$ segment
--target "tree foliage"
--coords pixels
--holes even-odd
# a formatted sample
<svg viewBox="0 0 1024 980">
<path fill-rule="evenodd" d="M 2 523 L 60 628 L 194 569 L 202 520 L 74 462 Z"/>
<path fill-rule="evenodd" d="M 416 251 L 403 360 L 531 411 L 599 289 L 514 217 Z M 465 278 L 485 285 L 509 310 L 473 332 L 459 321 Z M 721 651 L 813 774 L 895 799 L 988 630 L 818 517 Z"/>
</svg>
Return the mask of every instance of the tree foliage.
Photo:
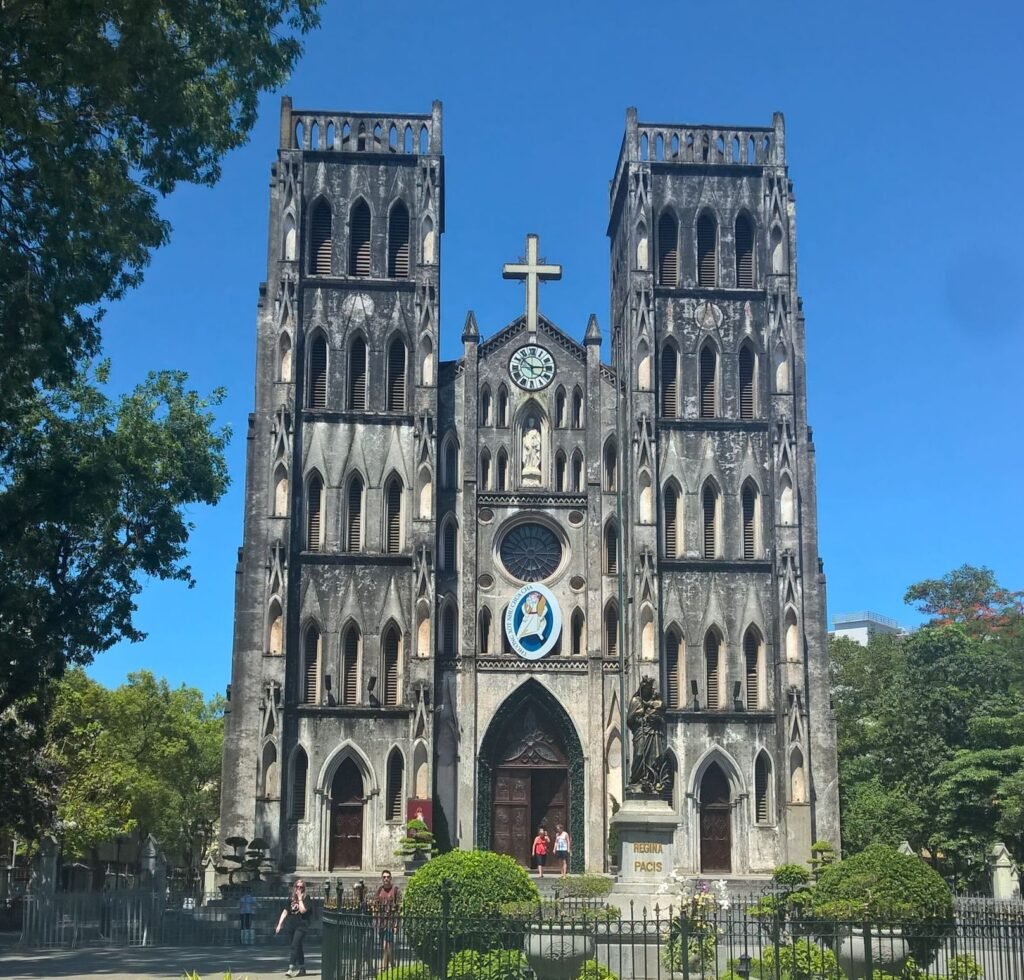
<svg viewBox="0 0 1024 980">
<path fill-rule="evenodd" d="M 993 842 L 1003 841 L 1018 858 L 1024 857 L 1024 715 L 1024 620 L 1009 591 L 999 586 L 988 570 L 965 566 L 941 578 L 910 587 L 906 596 L 937 616 L 937 621 L 906 637 L 875 636 L 865 648 L 847 639 L 832 640 L 833 695 L 838 731 L 843 842 L 846 853 L 858 851 L 875 841 L 895 846 L 904 839 L 944 860 L 943 872 L 977 880 Z"/>
<path fill-rule="evenodd" d="M 182 181 L 210 185 L 218 179 L 223 154 L 245 142 L 255 120 L 259 95 L 283 83 L 302 51 L 298 36 L 318 24 L 318 0 L 11 0 L 0 5 L 0 388 L 0 425 L 37 382 L 65 382 L 82 361 L 98 354 L 101 306 L 140 282 L 151 251 L 167 241 L 170 229 L 158 212 L 158 199 Z"/>
<path fill-rule="evenodd" d="M 66 849 L 82 853 L 121 834 L 135 833 L 141 838 L 152 832 L 166 852 L 184 860 L 196 857 L 196 832 L 216 820 L 219 798 L 221 752 L 223 740 L 223 705 L 219 698 L 208 702 L 199 690 L 183 686 L 174 690 L 147 671 L 132 673 L 125 684 L 111 690 L 88 678 L 81 669 L 74 669 L 59 683 L 48 728 L 46 754 L 64 775 L 58 810 Z"/>
</svg>

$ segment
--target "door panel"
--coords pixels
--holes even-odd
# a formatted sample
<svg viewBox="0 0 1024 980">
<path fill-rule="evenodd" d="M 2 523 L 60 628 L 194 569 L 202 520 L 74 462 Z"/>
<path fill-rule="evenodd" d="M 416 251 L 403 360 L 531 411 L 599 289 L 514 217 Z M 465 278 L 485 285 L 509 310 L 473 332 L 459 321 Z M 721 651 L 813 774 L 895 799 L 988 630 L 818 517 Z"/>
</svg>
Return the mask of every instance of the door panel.
<svg viewBox="0 0 1024 980">
<path fill-rule="evenodd" d="M 337 805 L 333 808 L 331 852 L 331 870 L 338 868 L 360 868 L 362 861 L 362 838 L 363 806 Z"/>
<path fill-rule="evenodd" d="M 522 864 L 528 865 L 530 858 L 530 798 L 531 782 L 528 772 L 500 769 L 495 784 L 493 823 L 493 845 L 496 852 L 510 855 Z"/>
<path fill-rule="evenodd" d="M 701 850 L 701 872 L 731 872 L 731 812 L 729 807 L 715 806 L 702 807 L 700 816 Z"/>
<path fill-rule="evenodd" d="M 562 768 L 553 770 L 534 770 L 532 777 L 532 814 L 531 827 L 534 833 L 539 826 L 544 825 L 553 840 L 557 823 L 568 827 L 568 772 Z"/>
</svg>

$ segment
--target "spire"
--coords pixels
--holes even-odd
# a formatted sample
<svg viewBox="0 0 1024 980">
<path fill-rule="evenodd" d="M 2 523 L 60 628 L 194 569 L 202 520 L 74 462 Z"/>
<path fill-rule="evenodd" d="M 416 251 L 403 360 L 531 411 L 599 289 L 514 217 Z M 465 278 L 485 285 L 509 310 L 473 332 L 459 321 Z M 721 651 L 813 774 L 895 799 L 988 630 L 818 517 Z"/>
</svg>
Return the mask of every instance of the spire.
<svg viewBox="0 0 1024 980">
<path fill-rule="evenodd" d="M 461 338 L 463 342 L 475 342 L 479 340 L 479 332 L 474 311 L 470 310 L 467 314 Z"/>
<path fill-rule="evenodd" d="M 596 315 L 592 313 L 589 318 L 584 339 L 584 344 L 600 344 L 602 339 L 601 332 Z"/>
</svg>

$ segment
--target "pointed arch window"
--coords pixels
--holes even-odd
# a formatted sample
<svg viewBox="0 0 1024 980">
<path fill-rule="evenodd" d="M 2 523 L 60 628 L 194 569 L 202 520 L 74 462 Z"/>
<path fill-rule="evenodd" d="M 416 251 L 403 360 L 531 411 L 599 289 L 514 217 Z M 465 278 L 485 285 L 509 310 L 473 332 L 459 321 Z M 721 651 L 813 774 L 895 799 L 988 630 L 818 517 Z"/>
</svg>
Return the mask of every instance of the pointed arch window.
<svg viewBox="0 0 1024 980">
<path fill-rule="evenodd" d="M 800 648 L 800 639 L 796 613 L 792 608 L 788 608 L 785 615 L 784 624 L 784 637 L 786 656 L 787 661 L 795 663 L 801 661 Z"/>
<path fill-rule="evenodd" d="M 306 815 L 306 804 L 308 765 L 308 758 L 304 750 L 300 746 L 294 754 L 292 768 L 290 816 L 292 820 L 303 820 Z"/>
<path fill-rule="evenodd" d="M 403 202 L 399 201 L 392 209 L 389 219 L 388 240 L 388 278 L 408 278 L 410 273 L 409 234 L 410 227 L 408 210 Z"/>
<path fill-rule="evenodd" d="M 698 286 L 703 287 L 717 287 L 717 273 L 718 269 L 717 250 L 717 225 L 715 220 L 709 213 L 705 213 L 700 216 L 697 225 L 697 264 Z"/>
<path fill-rule="evenodd" d="M 662 417 L 671 419 L 679 417 L 679 387 L 678 383 L 679 365 L 677 350 L 672 344 L 665 344 L 662 349 L 661 364 L 661 411 Z"/>
<path fill-rule="evenodd" d="M 278 380 L 281 382 L 290 382 L 292 374 L 292 349 L 290 337 L 288 333 L 282 333 L 279 341 L 278 362 Z"/>
<path fill-rule="evenodd" d="M 454 574 L 457 570 L 457 527 L 454 519 L 450 518 L 445 523 L 442 530 L 440 565 L 440 572 L 447 574 Z"/>
<path fill-rule="evenodd" d="M 613 492 L 617 490 L 617 447 L 614 439 L 610 439 L 605 443 L 604 454 L 604 465 L 603 469 L 604 483 L 604 488 L 606 491 Z"/>
<path fill-rule="evenodd" d="M 352 206 L 350 216 L 349 275 L 357 277 L 369 277 L 371 273 L 371 219 L 370 210 L 366 202 L 360 199 Z"/>
<path fill-rule="evenodd" d="M 756 559 L 758 552 L 758 502 L 758 491 L 749 480 L 743 487 L 741 497 L 742 523 L 742 543 L 744 559 Z"/>
<path fill-rule="evenodd" d="M 571 484 L 573 492 L 582 492 L 583 488 L 583 457 L 580 451 L 576 450 L 573 454 L 571 462 Z"/>
<path fill-rule="evenodd" d="M 349 410 L 365 411 L 367 406 L 367 350 L 365 340 L 361 337 L 356 337 L 352 342 L 349 353 L 348 390 L 348 406 Z"/>
<path fill-rule="evenodd" d="M 739 352 L 739 396 L 740 418 L 744 420 L 752 420 L 755 416 L 756 407 L 755 366 L 756 362 L 753 350 L 749 344 L 744 343 Z"/>
<path fill-rule="evenodd" d="M 268 632 L 267 652 L 271 655 L 280 656 L 283 652 L 283 617 L 280 603 L 276 598 L 271 602 L 268 620 L 269 627 Z"/>
<path fill-rule="evenodd" d="M 361 642 L 361 635 L 358 627 L 353 624 L 349 626 L 344 635 L 342 657 L 342 672 L 341 697 L 343 705 L 349 706 L 359 704 L 359 661 Z"/>
<path fill-rule="evenodd" d="M 407 347 L 401 337 L 396 337 L 390 344 L 388 352 L 387 407 L 388 411 L 403 412 L 406 408 Z"/>
<path fill-rule="evenodd" d="M 485 385 L 481 390 L 480 401 L 480 424 L 484 426 L 489 426 L 493 424 L 493 420 L 492 411 L 493 411 L 491 390 L 489 386 Z"/>
<path fill-rule="evenodd" d="M 457 617 L 454 602 L 448 602 L 444 607 L 441 622 L 442 629 L 441 646 L 442 652 L 449 656 L 455 656 L 457 652 Z"/>
<path fill-rule="evenodd" d="M 719 497 L 715 487 L 709 482 L 704 488 L 702 495 L 703 552 L 703 558 L 712 559 L 718 557 L 718 538 L 717 533 Z"/>
<path fill-rule="evenodd" d="M 261 763 L 260 796 L 264 798 L 272 798 L 276 796 L 277 770 L 277 752 L 273 741 L 268 741 L 264 747 Z"/>
<path fill-rule="evenodd" d="M 749 216 L 742 214 L 737 217 L 735 225 L 736 277 L 737 288 L 744 289 L 754 289 L 754 241 L 753 224 Z"/>
<path fill-rule="evenodd" d="M 762 670 L 761 639 L 759 634 L 754 627 L 749 627 L 745 634 L 743 643 L 746 690 L 746 706 L 748 710 L 755 711 L 762 707 L 762 689 L 761 678 Z"/>
<path fill-rule="evenodd" d="M 492 489 L 491 482 L 491 456 L 489 450 L 485 448 L 481 451 L 480 460 L 480 486 L 482 490 L 488 490 Z"/>
<path fill-rule="evenodd" d="M 669 709 L 679 709 L 684 706 L 683 701 L 685 694 L 683 670 L 685 660 L 682 640 L 678 631 L 673 627 L 667 631 L 665 642 L 666 658 L 666 704 Z"/>
<path fill-rule="evenodd" d="M 311 222 L 311 239 L 310 272 L 314 275 L 328 276 L 332 274 L 332 214 L 330 206 L 325 200 L 320 199 L 314 207 Z"/>
<path fill-rule="evenodd" d="M 678 283 L 679 256 L 678 243 L 678 225 L 675 218 L 672 214 L 664 212 L 659 220 L 658 227 L 658 280 L 660 286 L 676 287 Z"/>
<path fill-rule="evenodd" d="M 564 492 L 568 491 L 568 468 L 565 453 L 561 450 L 557 450 L 555 458 L 555 481 L 556 489 L 560 492 Z"/>
<path fill-rule="evenodd" d="M 307 491 L 306 534 L 306 550 L 310 552 L 320 552 L 323 548 L 323 532 L 322 507 L 323 483 L 318 473 L 314 474 L 309 482 Z"/>
<path fill-rule="evenodd" d="M 715 418 L 717 414 L 717 354 L 715 350 L 710 344 L 706 344 L 701 350 L 699 358 L 699 376 L 700 418 Z"/>
<path fill-rule="evenodd" d="M 383 675 L 382 700 L 384 705 L 389 706 L 399 705 L 400 676 L 401 664 L 401 644 L 400 635 L 397 627 L 392 624 L 385 631 L 382 639 L 383 667 Z"/>
<path fill-rule="evenodd" d="M 327 404 L 327 378 L 328 358 L 326 338 L 321 334 L 317 334 L 310 345 L 307 404 L 310 409 L 325 409 Z"/>
<path fill-rule="evenodd" d="M 670 482 L 666 487 L 664 493 L 664 553 L 666 558 L 673 559 L 679 557 L 680 529 L 680 523 L 678 519 L 679 501 L 679 496 L 676 486 Z"/>
<path fill-rule="evenodd" d="M 509 489 L 508 468 L 508 457 L 504 447 L 498 450 L 496 469 L 496 486 L 498 490 L 505 491 Z"/>
<path fill-rule="evenodd" d="M 357 474 L 350 479 L 347 496 L 346 533 L 346 547 L 349 552 L 357 552 L 363 549 L 363 521 L 364 485 L 361 477 Z"/>
<path fill-rule="evenodd" d="M 762 750 L 758 755 L 755 764 L 755 821 L 759 824 L 765 824 L 770 822 L 771 814 L 770 800 L 771 776 L 771 763 L 766 753 Z"/>
<path fill-rule="evenodd" d="M 385 818 L 388 822 L 402 819 L 402 808 L 404 773 L 404 761 L 399 749 L 395 746 L 389 756 L 387 766 L 387 777 L 385 807 Z"/>
<path fill-rule="evenodd" d="M 606 658 L 614 658 L 618 656 L 619 642 L 618 610 L 613 602 L 606 607 L 604 621 L 604 641 Z"/>
<path fill-rule="evenodd" d="M 509 421 L 509 396 L 507 387 L 503 384 L 498 388 L 496 425 L 503 428 L 508 427 Z"/>
<path fill-rule="evenodd" d="M 458 447 L 454 438 L 449 438 L 444 444 L 442 452 L 442 471 L 443 487 L 449 489 L 458 489 Z"/>
<path fill-rule="evenodd" d="M 571 618 L 571 652 L 572 656 L 582 656 L 586 654 L 585 627 L 585 620 L 583 611 L 577 607 L 574 611 Z"/>
<path fill-rule="evenodd" d="M 573 392 L 572 401 L 572 427 L 578 429 L 583 428 L 583 396 L 580 388 L 575 388 Z"/>
<path fill-rule="evenodd" d="M 306 631 L 303 648 L 303 702 L 307 704 L 318 704 L 320 700 L 320 669 L 321 635 L 317 625 L 310 625 Z"/>
<path fill-rule="evenodd" d="M 479 616 L 479 652 L 482 654 L 487 654 L 491 652 L 491 641 L 492 619 L 489 607 L 483 606 L 480 611 Z"/>
<path fill-rule="evenodd" d="M 706 635 L 704 644 L 705 678 L 707 709 L 712 710 L 717 710 L 722 707 L 721 690 L 722 686 L 721 641 L 717 633 L 710 629 Z"/>
<path fill-rule="evenodd" d="M 396 475 L 391 477 L 386 486 L 384 495 L 385 513 L 385 531 L 384 552 L 390 554 L 397 554 L 401 552 L 402 544 L 402 505 L 403 493 L 400 478 Z"/>
<path fill-rule="evenodd" d="M 610 575 L 618 575 L 618 529 L 614 521 L 609 521 L 605 530 L 605 574 Z"/>
<path fill-rule="evenodd" d="M 557 428 L 564 428 L 567 424 L 567 401 L 565 389 L 560 385 L 556 392 L 555 403 L 555 423 Z"/>
<path fill-rule="evenodd" d="M 274 495 L 273 516 L 278 517 L 288 516 L 289 484 L 287 470 L 283 463 L 276 467 L 274 479 Z"/>
</svg>

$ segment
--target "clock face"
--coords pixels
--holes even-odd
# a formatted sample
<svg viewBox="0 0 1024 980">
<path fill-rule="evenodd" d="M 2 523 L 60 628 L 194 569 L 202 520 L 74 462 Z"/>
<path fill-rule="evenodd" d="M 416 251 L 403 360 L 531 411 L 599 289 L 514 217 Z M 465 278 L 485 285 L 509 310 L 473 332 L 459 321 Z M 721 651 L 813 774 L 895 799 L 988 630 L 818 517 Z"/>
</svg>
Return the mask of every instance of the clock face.
<svg viewBox="0 0 1024 980">
<path fill-rule="evenodd" d="M 527 345 L 516 351 L 510 359 L 509 372 L 513 380 L 520 388 L 530 391 L 537 391 L 549 385 L 554 377 L 555 371 L 554 359 L 548 350 L 538 345 Z"/>
</svg>

